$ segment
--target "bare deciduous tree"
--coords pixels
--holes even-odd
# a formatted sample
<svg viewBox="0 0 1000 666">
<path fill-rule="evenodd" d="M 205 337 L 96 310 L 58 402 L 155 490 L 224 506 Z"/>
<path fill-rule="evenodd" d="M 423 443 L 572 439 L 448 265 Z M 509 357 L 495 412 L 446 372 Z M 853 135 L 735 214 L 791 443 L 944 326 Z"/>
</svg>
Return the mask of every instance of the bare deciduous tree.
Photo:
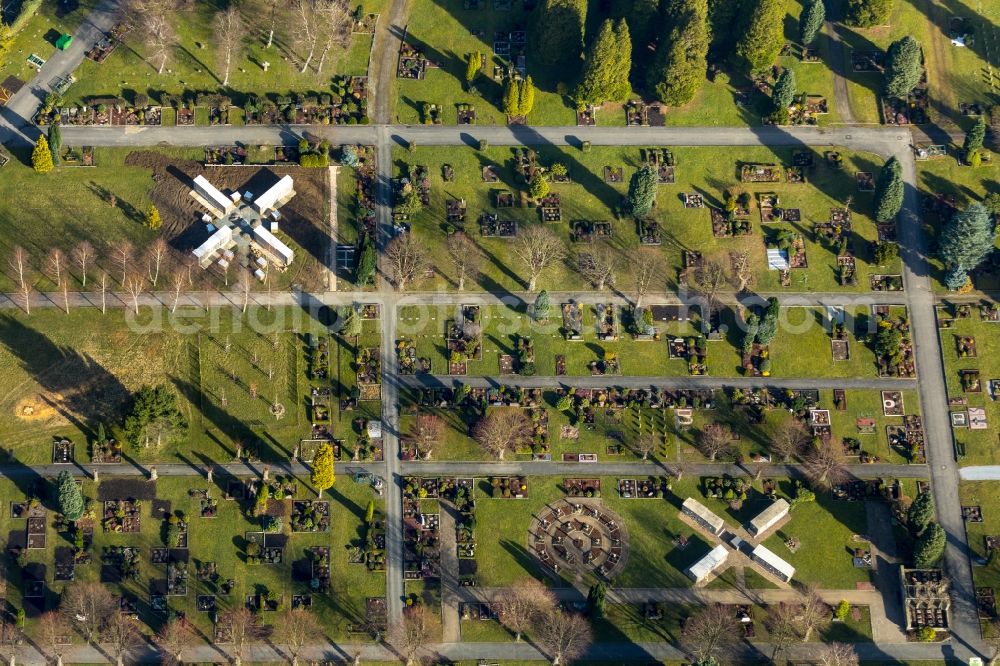
<svg viewBox="0 0 1000 666">
<path fill-rule="evenodd" d="M 49 278 L 63 294 L 63 303 L 67 314 L 69 314 L 69 280 L 66 274 L 67 270 L 66 261 L 66 253 L 54 246 L 49 252 L 49 256 L 45 259 L 45 273 Z"/>
<path fill-rule="evenodd" d="M 238 285 L 242 298 L 242 312 L 246 313 L 249 303 L 250 295 L 252 288 L 252 280 L 254 279 L 249 267 L 241 269 Z M 255 359 L 255 366 L 257 362 Z"/>
<path fill-rule="evenodd" d="M 439 416 L 432 414 L 418 414 L 412 435 L 412 439 L 419 455 L 426 459 L 430 459 L 435 445 L 440 442 L 444 432 L 445 426 L 443 421 Z"/>
<path fill-rule="evenodd" d="M 29 278 L 30 269 L 28 265 L 29 261 L 29 256 L 27 252 L 23 247 L 18 245 L 14 247 L 8 260 L 8 264 L 14 274 L 15 278 L 18 282 L 19 288 L 23 288 L 24 284 Z"/>
<path fill-rule="evenodd" d="M 329 53 L 334 46 L 346 48 L 350 41 L 351 29 L 353 21 L 346 0 L 315 0 L 317 7 L 317 15 L 321 23 L 322 37 L 323 46 L 316 69 L 317 73 L 322 73 Z"/>
<path fill-rule="evenodd" d="M 186 618 L 178 617 L 169 620 L 162 626 L 155 636 L 154 640 L 161 653 L 161 661 L 164 666 L 177 666 L 183 662 L 184 652 L 196 643 L 197 637 L 194 628 Z"/>
<path fill-rule="evenodd" d="M 99 278 L 99 289 L 101 297 L 101 306 L 102 314 L 106 314 L 106 298 L 109 279 L 107 272 L 102 271 L 102 272 Z"/>
<path fill-rule="evenodd" d="M 592 250 L 578 253 L 576 263 L 578 272 L 599 291 L 603 291 L 606 286 L 614 286 L 616 275 L 619 265 L 619 259 L 617 253 L 611 248 L 603 245 Z"/>
<path fill-rule="evenodd" d="M 853 647 L 847 644 L 835 642 L 822 646 L 817 655 L 819 662 L 822 666 L 858 666 L 859 659 Z"/>
<path fill-rule="evenodd" d="M 807 425 L 797 418 L 793 416 L 782 421 L 771 430 L 769 439 L 770 443 L 769 448 L 772 453 L 786 463 L 801 453 L 803 448 L 811 440 L 812 435 Z"/>
<path fill-rule="evenodd" d="M 500 621 L 507 629 L 515 634 L 515 641 L 520 641 L 525 632 L 536 626 L 539 618 L 548 616 L 556 609 L 557 601 L 552 591 L 535 579 L 523 578 L 516 581 L 510 586 L 499 591 L 493 599 L 493 603 Z"/>
<path fill-rule="evenodd" d="M 754 284 L 755 278 L 754 265 L 751 245 L 750 240 L 745 238 L 734 249 L 730 251 L 730 257 L 733 287 L 737 293 L 741 293 Z"/>
<path fill-rule="evenodd" d="M 741 632 L 740 626 L 734 614 L 724 606 L 716 604 L 705 607 L 686 619 L 681 636 L 681 643 L 688 652 L 698 659 L 717 658 L 727 653 L 734 647 Z"/>
<path fill-rule="evenodd" d="M 486 415 L 477 422 L 473 429 L 473 435 L 479 445 L 488 453 L 494 456 L 499 460 L 503 460 L 506 453 L 515 451 L 519 447 L 529 445 L 532 440 L 532 427 L 530 421 L 522 409 L 515 407 L 497 407 L 489 410 Z"/>
<path fill-rule="evenodd" d="M 32 288 L 31 271 L 29 264 L 30 259 L 26 250 L 20 246 L 15 246 L 8 261 L 18 283 L 18 290 L 21 295 L 26 313 L 30 315 L 30 300 Z"/>
<path fill-rule="evenodd" d="M 157 69 L 158 74 L 163 74 L 176 38 L 171 18 L 176 8 L 176 0 L 130 0 L 121 4 L 121 14 L 123 19 L 136 26 L 142 38 L 150 64 Z"/>
<path fill-rule="evenodd" d="M 705 300 L 703 308 L 707 311 L 702 313 L 703 322 L 709 322 L 719 300 L 721 296 L 729 290 L 729 256 L 716 253 L 703 258 L 700 264 L 687 269 L 684 274 L 685 283 Z"/>
<path fill-rule="evenodd" d="M 629 267 L 633 275 L 636 295 L 634 303 L 636 307 L 641 307 L 644 297 L 651 289 L 664 285 L 666 281 L 666 265 L 662 254 L 658 249 L 651 247 L 641 247 L 630 255 L 635 259 L 629 262 Z"/>
<path fill-rule="evenodd" d="M 316 56 L 316 51 L 321 50 L 316 66 L 317 74 L 322 72 L 329 53 L 334 46 L 346 47 L 349 43 L 352 20 L 346 0 L 296 0 L 292 5 L 293 20 L 295 24 L 294 39 L 297 46 L 303 53 L 300 73 L 306 72 Z"/>
<path fill-rule="evenodd" d="M 146 286 L 146 281 L 144 277 L 138 274 L 128 275 L 125 281 L 125 289 L 130 295 L 132 299 L 134 312 L 137 316 L 139 313 L 139 298 L 144 293 Z"/>
<path fill-rule="evenodd" d="M 439 617 L 422 605 L 418 605 L 405 609 L 401 620 L 392 626 L 389 633 L 390 643 L 403 653 L 407 666 L 413 666 L 416 660 L 416 655 L 422 648 L 440 635 L 441 631 L 441 625 Z"/>
<path fill-rule="evenodd" d="M 447 239 L 447 249 L 459 291 L 464 290 L 466 279 L 475 279 L 479 274 L 484 256 L 482 252 L 470 238 L 464 232 L 458 231 L 449 235 Z"/>
<path fill-rule="evenodd" d="M 804 592 L 800 607 L 798 611 L 798 618 L 803 642 L 808 641 L 814 631 L 818 630 L 830 624 L 833 610 L 820 597 L 816 584 L 810 583 Z"/>
<path fill-rule="evenodd" d="M 793 605 L 780 603 L 769 607 L 765 624 L 772 647 L 771 662 L 775 662 L 778 655 L 785 650 L 790 643 L 799 638 L 798 609 Z"/>
<path fill-rule="evenodd" d="M 93 245 L 89 242 L 85 240 L 77 245 L 73 250 L 72 254 L 73 260 L 80 272 L 81 285 L 86 288 L 88 277 L 88 268 L 95 255 L 95 251 Z"/>
<path fill-rule="evenodd" d="M 131 263 L 134 252 L 134 248 L 131 242 L 127 240 L 122 240 L 114 246 L 113 251 L 116 261 L 121 268 L 121 276 L 120 284 L 124 287 L 128 274 L 128 270 Z"/>
<path fill-rule="evenodd" d="M 108 646 L 117 666 L 124 666 L 125 659 L 130 652 L 139 646 L 141 638 L 138 621 L 130 614 L 115 610 L 110 616 L 102 634 L 103 643 Z"/>
<path fill-rule="evenodd" d="M 46 276 L 55 284 L 57 288 L 61 288 L 64 280 L 64 273 L 66 269 L 66 257 L 64 252 L 59 248 L 52 248 L 49 252 L 46 259 Z"/>
<path fill-rule="evenodd" d="M 56 661 L 56 666 L 63 666 L 63 654 L 65 650 L 65 643 L 69 640 L 71 628 L 64 615 L 58 611 L 50 610 L 40 615 L 38 626 L 38 637 L 41 644 Z"/>
<path fill-rule="evenodd" d="M 710 461 L 714 462 L 718 457 L 727 455 L 732 449 L 732 432 L 726 425 L 717 423 L 711 423 L 704 427 L 698 436 L 698 446 L 702 453 L 709 457 Z"/>
<path fill-rule="evenodd" d="M 232 658 L 235 666 L 241 666 L 245 652 L 247 643 L 254 641 L 262 635 L 261 627 L 257 616 L 243 605 L 223 614 L 219 621 L 225 626 L 229 628 L 230 640 L 232 647 Z"/>
<path fill-rule="evenodd" d="M 400 291 L 404 290 L 407 284 L 418 277 L 425 269 L 427 265 L 425 248 L 415 239 L 412 233 L 405 233 L 396 237 L 386 246 L 385 255 L 393 281 Z"/>
<path fill-rule="evenodd" d="M 814 486 L 826 490 L 845 481 L 848 476 L 846 460 L 846 456 L 840 443 L 831 441 L 817 441 L 815 445 L 806 456 L 803 463 L 805 473 Z"/>
<path fill-rule="evenodd" d="M 285 646 L 289 662 L 293 666 L 298 666 L 300 653 L 306 645 L 316 643 L 319 637 L 323 637 L 323 627 L 314 614 L 305 608 L 297 608 L 284 611 L 276 625 L 276 635 L 278 642 Z"/>
<path fill-rule="evenodd" d="M 60 603 L 60 610 L 89 643 L 100 638 L 112 615 L 118 612 L 119 603 L 106 586 L 99 583 L 78 581 L 71 584 L 63 592 Z"/>
<path fill-rule="evenodd" d="M 235 5 L 231 4 L 225 9 L 216 14 L 213 25 L 219 60 L 223 73 L 222 86 L 228 86 L 231 68 L 233 60 L 238 60 L 241 56 L 244 45 L 245 28 L 241 14 Z"/>
<path fill-rule="evenodd" d="M 554 666 L 572 661 L 584 653 L 594 637 L 589 623 L 582 615 L 556 609 L 539 620 L 537 631 L 533 633 L 541 647 L 548 653 Z"/>
<path fill-rule="evenodd" d="M 642 434 L 636 438 L 633 444 L 634 450 L 642 456 L 642 460 L 648 460 L 650 454 L 653 453 L 662 442 L 662 439 L 652 433 L 648 432 Z"/>
<path fill-rule="evenodd" d="M 284 3 L 280 0 L 266 0 L 266 5 L 270 10 L 270 21 L 267 40 L 266 39 L 265 48 L 270 48 L 273 43 L 276 27 L 278 23 L 278 9 L 279 5 L 284 7 Z"/>
<path fill-rule="evenodd" d="M 168 254 L 169 249 L 165 241 L 161 238 L 157 238 L 149 247 L 146 254 L 147 273 L 152 286 L 155 290 L 157 286 L 159 277 L 163 263 Z"/>
<path fill-rule="evenodd" d="M 188 284 L 188 277 L 185 269 L 181 267 L 175 267 L 170 274 L 170 282 L 173 293 L 173 301 L 170 312 L 175 313 L 178 307 L 180 298 Z"/>
<path fill-rule="evenodd" d="M 551 264 L 562 259 L 565 255 L 565 247 L 562 241 L 547 227 L 532 225 L 523 233 L 519 235 L 512 249 L 515 255 L 522 261 L 529 276 L 527 288 L 531 292 L 535 291 L 538 279 L 542 272 Z"/>
</svg>

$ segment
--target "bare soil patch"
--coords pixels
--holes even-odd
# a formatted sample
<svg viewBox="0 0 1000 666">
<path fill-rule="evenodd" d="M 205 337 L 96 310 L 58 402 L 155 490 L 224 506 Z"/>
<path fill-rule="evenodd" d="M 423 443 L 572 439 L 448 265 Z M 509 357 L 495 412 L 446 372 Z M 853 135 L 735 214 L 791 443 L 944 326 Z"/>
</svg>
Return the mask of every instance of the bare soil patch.
<svg viewBox="0 0 1000 666">
<path fill-rule="evenodd" d="M 285 175 L 292 175 L 296 197 L 282 208 L 281 232 L 291 238 L 305 253 L 306 269 L 296 274 L 296 281 L 308 289 L 320 286 L 324 278 L 321 265 L 330 243 L 326 207 L 328 199 L 326 170 L 283 166 L 239 167 L 205 167 L 200 162 L 174 158 L 153 151 L 138 151 L 127 155 L 125 165 L 150 169 L 155 184 L 150 194 L 152 202 L 159 210 L 163 223 L 161 233 L 173 249 L 179 252 L 190 252 L 205 240 L 207 232 L 200 220 L 203 209 L 189 194 L 194 176 L 203 175 L 225 194 L 249 191 L 259 195 Z"/>
</svg>

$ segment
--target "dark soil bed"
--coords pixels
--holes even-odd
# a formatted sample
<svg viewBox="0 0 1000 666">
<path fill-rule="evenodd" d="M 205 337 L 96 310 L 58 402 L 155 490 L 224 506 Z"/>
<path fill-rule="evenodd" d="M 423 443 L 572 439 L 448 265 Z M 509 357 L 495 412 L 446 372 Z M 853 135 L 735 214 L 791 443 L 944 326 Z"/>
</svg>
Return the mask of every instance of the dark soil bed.
<svg viewBox="0 0 1000 666">
<path fill-rule="evenodd" d="M 98 489 L 98 500 L 102 501 L 125 499 L 132 499 L 151 500 L 155 498 L 156 485 L 144 479 L 102 479 Z"/>
<path fill-rule="evenodd" d="M 287 235 L 305 251 L 308 261 L 294 279 L 306 289 L 320 287 L 322 272 L 321 260 L 325 257 L 329 241 L 324 214 L 326 198 L 327 173 L 325 169 L 304 169 L 292 167 L 203 167 L 200 162 L 171 158 L 155 152 L 139 151 L 127 155 L 125 165 L 150 169 L 155 185 L 150 195 L 163 220 L 162 233 L 173 249 L 182 252 L 190 252 L 204 241 L 207 233 L 200 219 L 203 209 L 189 194 L 194 176 L 203 175 L 226 194 L 235 190 L 262 193 L 285 175 L 292 175 L 296 194 L 282 209 L 281 232 Z"/>
</svg>

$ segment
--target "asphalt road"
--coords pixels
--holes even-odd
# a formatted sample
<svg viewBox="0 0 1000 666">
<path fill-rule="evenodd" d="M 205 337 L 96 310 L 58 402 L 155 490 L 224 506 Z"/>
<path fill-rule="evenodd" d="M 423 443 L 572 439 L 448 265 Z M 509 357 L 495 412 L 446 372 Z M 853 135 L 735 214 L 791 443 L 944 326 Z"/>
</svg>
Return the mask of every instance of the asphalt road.
<svg viewBox="0 0 1000 666">
<path fill-rule="evenodd" d="M 419 145 L 459 145 L 478 146 L 479 140 L 485 139 L 492 145 L 568 145 L 578 147 L 586 140 L 595 145 L 632 145 L 731 146 L 735 145 L 804 146 L 835 145 L 850 149 L 892 154 L 899 147 L 910 146 L 910 134 L 895 128 L 879 127 L 826 128 L 822 127 L 701 128 L 695 127 L 623 127 L 445 126 L 393 125 L 343 126 L 282 125 L 278 126 L 216 127 L 67 127 L 63 129 L 63 143 L 68 145 L 123 146 L 197 146 L 228 144 L 255 145 L 296 145 L 302 136 L 325 138 L 332 143 L 383 144 L 382 137 L 388 140 L 387 145 L 405 146 L 410 140 Z"/>
<path fill-rule="evenodd" d="M 648 389 L 653 387 L 685 389 L 720 388 L 727 387 L 746 388 L 826 389 L 831 387 L 851 389 L 896 390 L 909 390 L 917 387 L 918 381 L 914 379 L 886 378 L 790 378 L 685 376 L 673 377 L 649 376 L 535 376 L 461 377 L 433 375 L 399 376 L 399 383 L 413 387 L 455 386 L 458 382 L 474 388 L 486 388 L 512 384 L 523 388 L 579 388 L 612 387 L 634 389 Z"/>
</svg>

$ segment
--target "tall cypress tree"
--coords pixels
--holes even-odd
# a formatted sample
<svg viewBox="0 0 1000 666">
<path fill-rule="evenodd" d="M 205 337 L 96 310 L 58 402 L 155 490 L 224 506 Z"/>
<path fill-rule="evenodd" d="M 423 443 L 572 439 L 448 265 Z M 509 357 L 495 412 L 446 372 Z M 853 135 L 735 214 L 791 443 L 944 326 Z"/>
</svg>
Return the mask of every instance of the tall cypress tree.
<svg viewBox="0 0 1000 666">
<path fill-rule="evenodd" d="M 757 342 L 762 345 L 768 345 L 773 339 L 777 332 L 777 328 L 780 311 L 780 304 L 777 298 L 772 297 L 768 299 L 768 304 L 760 323 L 757 332 Z"/>
<path fill-rule="evenodd" d="M 628 35 L 628 28 L 624 21 L 619 21 L 617 27 L 610 19 L 606 19 L 602 24 L 598 33 L 588 51 L 583 70 L 583 76 L 574 96 L 580 107 L 590 104 L 600 104 L 606 101 L 622 101 L 628 97 L 629 91 L 628 77 L 631 63 L 631 45 Z"/>
<path fill-rule="evenodd" d="M 517 107 L 519 116 L 526 117 L 530 113 L 533 107 L 535 96 L 535 86 L 534 88 L 532 77 L 529 75 L 518 84 L 518 102 Z"/>
<path fill-rule="evenodd" d="M 803 45 L 809 45 L 815 40 L 822 28 L 825 18 L 825 7 L 824 0 L 809 0 L 800 16 L 800 38 Z"/>
<path fill-rule="evenodd" d="M 672 106 L 680 106 L 691 101 L 705 81 L 709 43 L 706 0 L 674 0 L 668 8 L 663 21 L 665 30 L 669 26 L 674 26 L 661 41 L 657 48 L 654 65 L 649 71 L 648 84 L 660 100 Z"/>
<path fill-rule="evenodd" d="M 895 157 L 891 157 L 885 164 L 879 174 L 874 196 L 875 200 L 875 218 L 880 223 L 886 223 L 895 219 L 902 207 L 904 195 L 904 185 L 902 177 L 902 166 Z"/>
<path fill-rule="evenodd" d="M 61 158 L 59 154 L 61 150 L 62 143 L 61 136 L 61 129 L 59 123 L 53 123 L 49 126 L 48 135 L 49 146 L 52 156 L 52 161 L 55 166 L 59 166 Z"/>
<path fill-rule="evenodd" d="M 533 24 L 535 28 L 532 44 L 539 63 L 567 65 L 577 62 L 583 47 L 587 9 L 587 0 L 543 0 L 538 15 Z"/>
<path fill-rule="evenodd" d="M 85 506 L 83 497 L 79 487 L 73 477 L 68 471 L 64 470 L 58 475 L 56 483 L 57 487 L 57 500 L 60 511 L 68 521 L 74 522 L 80 520 L 83 515 Z"/>
<path fill-rule="evenodd" d="M 794 71 L 790 68 L 785 68 L 779 76 L 775 84 L 772 97 L 773 109 L 775 112 L 779 112 L 783 109 L 787 109 L 793 102 L 796 91 L 796 79 Z"/>
<path fill-rule="evenodd" d="M 884 91 L 887 96 L 904 99 L 918 84 L 923 73 L 922 60 L 922 53 L 919 43 L 912 37 L 908 35 L 890 44 L 887 54 L 886 71 L 885 78 Z"/>
<path fill-rule="evenodd" d="M 627 198 L 629 209 L 632 215 L 636 217 L 642 217 L 651 211 L 655 201 L 657 182 L 656 170 L 651 166 L 647 165 L 638 170 L 631 178 Z"/>
<path fill-rule="evenodd" d="M 785 0 L 757 0 L 751 11 L 749 21 L 736 47 L 737 63 L 746 74 L 753 76 L 760 76 L 766 74 L 777 58 L 783 45 L 783 23 L 787 11 Z"/>
<path fill-rule="evenodd" d="M 963 146 L 963 148 L 966 154 L 982 148 L 984 144 L 986 129 L 986 123 L 984 115 L 980 115 L 976 122 L 966 135 Z"/>
<path fill-rule="evenodd" d="M 735 35 L 740 22 L 739 18 L 743 12 L 747 11 L 753 0 L 708 0 L 708 19 L 710 39 L 710 52 L 712 61 L 723 61 L 733 56 Z"/>
<path fill-rule="evenodd" d="M 512 117 L 519 115 L 519 84 L 512 77 L 508 77 L 505 82 L 504 86 L 502 107 L 505 114 Z"/>
</svg>

